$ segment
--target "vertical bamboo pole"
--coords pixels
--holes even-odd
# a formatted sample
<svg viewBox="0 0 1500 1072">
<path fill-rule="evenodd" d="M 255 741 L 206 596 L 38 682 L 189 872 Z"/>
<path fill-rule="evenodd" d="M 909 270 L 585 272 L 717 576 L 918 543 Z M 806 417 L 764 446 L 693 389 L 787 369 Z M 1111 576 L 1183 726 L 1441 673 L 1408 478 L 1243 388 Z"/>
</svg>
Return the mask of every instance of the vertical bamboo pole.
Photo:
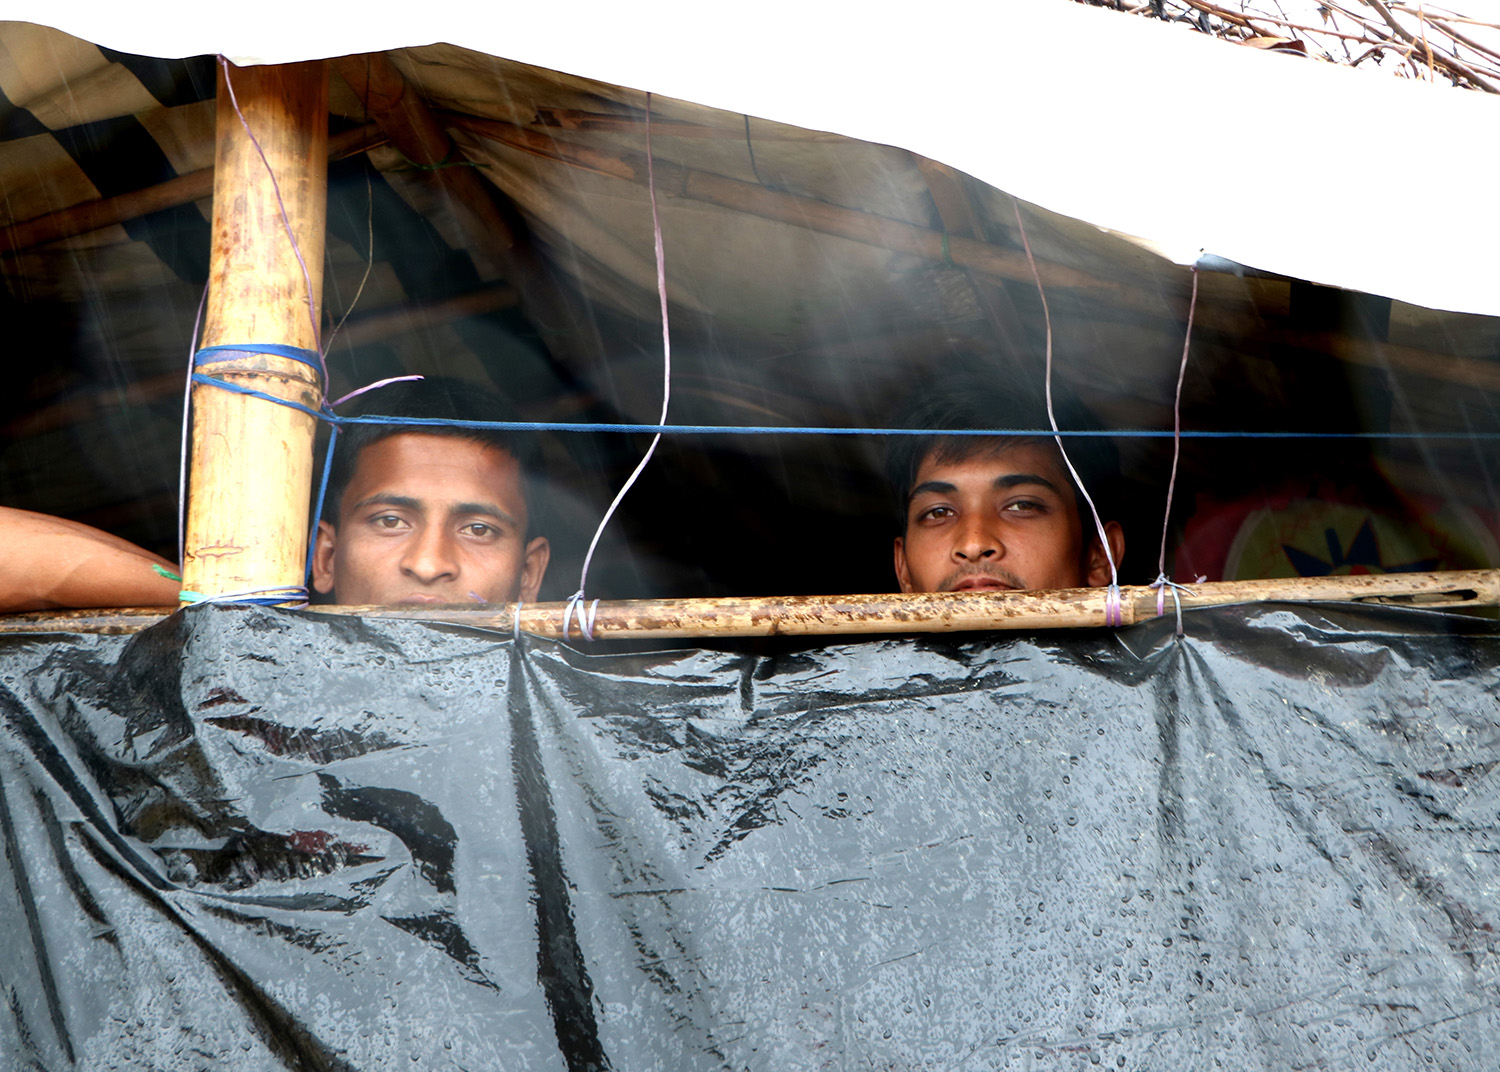
<svg viewBox="0 0 1500 1072">
<path fill-rule="evenodd" d="M 273 343 L 315 350 L 322 281 L 326 203 L 328 73 L 321 61 L 277 66 L 229 67 L 237 113 L 226 88 L 224 68 L 219 71 L 210 281 L 202 346 Z M 315 419 L 291 408 L 201 383 L 193 387 L 192 445 L 183 586 L 207 596 L 300 586 L 303 582 Z M 316 370 L 293 359 L 269 355 L 244 355 L 200 367 L 205 374 L 316 409 L 322 399 Z"/>
</svg>

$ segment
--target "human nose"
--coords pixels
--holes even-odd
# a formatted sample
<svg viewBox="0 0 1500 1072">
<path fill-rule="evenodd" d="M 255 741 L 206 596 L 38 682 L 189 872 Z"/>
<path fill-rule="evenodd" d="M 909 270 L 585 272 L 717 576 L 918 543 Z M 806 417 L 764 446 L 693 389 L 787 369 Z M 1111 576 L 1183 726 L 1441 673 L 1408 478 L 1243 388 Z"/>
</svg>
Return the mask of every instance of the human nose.
<svg viewBox="0 0 1500 1072">
<path fill-rule="evenodd" d="M 962 521 L 953 545 L 953 554 L 956 561 L 972 563 L 1003 557 L 1004 545 L 984 518 L 972 515 Z"/>
<path fill-rule="evenodd" d="M 450 540 L 440 526 L 424 525 L 418 529 L 412 540 L 408 541 L 402 564 L 403 571 L 422 583 L 429 584 L 454 578 L 457 573 L 457 560 Z"/>
</svg>

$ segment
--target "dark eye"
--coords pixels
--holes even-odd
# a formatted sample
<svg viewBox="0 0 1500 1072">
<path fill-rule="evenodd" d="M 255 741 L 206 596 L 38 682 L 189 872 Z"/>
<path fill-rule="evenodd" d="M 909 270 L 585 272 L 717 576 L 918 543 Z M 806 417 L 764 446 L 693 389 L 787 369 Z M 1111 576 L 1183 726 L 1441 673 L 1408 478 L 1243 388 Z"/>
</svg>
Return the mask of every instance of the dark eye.
<svg viewBox="0 0 1500 1072">
<path fill-rule="evenodd" d="M 943 520 L 957 515 L 955 509 L 948 505 L 938 505 L 927 508 L 919 513 L 918 520 Z"/>
<path fill-rule="evenodd" d="M 480 522 L 471 522 L 463 527 L 463 531 L 473 537 L 481 539 L 489 539 L 498 535 L 498 529 L 488 523 Z"/>
<path fill-rule="evenodd" d="M 1023 514 L 1046 512 L 1047 506 L 1043 501 L 1032 499 L 1021 499 L 1007 503 L 1004 509 L 1008 512 Z"/>
<path fill-rule="evenodd" d="M 375 516 L 371 521 L 374 526 L 384 529 L 394 529 L 404 525 L 404 519 L 397 515 L 388 514 Z"/>
</svg>

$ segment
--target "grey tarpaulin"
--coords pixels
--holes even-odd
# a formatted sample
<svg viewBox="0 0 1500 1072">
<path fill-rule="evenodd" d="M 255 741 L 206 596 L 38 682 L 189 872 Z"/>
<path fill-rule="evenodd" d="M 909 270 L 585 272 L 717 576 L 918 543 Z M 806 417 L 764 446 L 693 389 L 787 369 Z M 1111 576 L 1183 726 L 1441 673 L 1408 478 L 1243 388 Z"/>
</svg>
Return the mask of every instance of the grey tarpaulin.
<svg viewBox="0 0 1500 1072">
<path fill-rule="evenodd" d="M 1121 632 L 872 641 L 809 650 L 592 654 L 480 632 L 252 609 L 196 608 L 133 638 L 10 638 L 0 650 L 0 821 L 6 870 L 0 877 L 0 1062 L 6 1069 L 613 1069 L 1492 1068 L 1500 1045 L 1498 818 L 1500 806 L 1500 631 L 1490 622 L 1417 612 L 1274 607 L 1193 613 L 1181 643 L 1164 621 Z"/>
</svg>

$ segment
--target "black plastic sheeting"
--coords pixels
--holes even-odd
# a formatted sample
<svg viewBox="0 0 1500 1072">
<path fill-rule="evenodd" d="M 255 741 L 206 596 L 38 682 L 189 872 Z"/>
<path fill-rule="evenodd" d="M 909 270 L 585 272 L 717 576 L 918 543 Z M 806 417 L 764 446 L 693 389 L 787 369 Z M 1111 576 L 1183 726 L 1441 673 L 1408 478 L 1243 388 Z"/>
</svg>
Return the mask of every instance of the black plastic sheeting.
<svg viewBox="0 0 1500 1072">
<path fill-rule="evenodd" d="M 1500 838 L 1500 628 L 1475 619 L 1418 612 L 1273 607 L 1192 613 L 1182 642 L 1165 620 L 1115 633 L 867 641 L 811 650 L 594 654 L 477 631 L 204 606 L 131 638 L 10 638 L 0 649 L 0 822 L 6 871 L 0 878 L 0 1065 L 8 1069 L 494 1069 L 1491 1068 L 1500 1045 Z"/>
</svg>

